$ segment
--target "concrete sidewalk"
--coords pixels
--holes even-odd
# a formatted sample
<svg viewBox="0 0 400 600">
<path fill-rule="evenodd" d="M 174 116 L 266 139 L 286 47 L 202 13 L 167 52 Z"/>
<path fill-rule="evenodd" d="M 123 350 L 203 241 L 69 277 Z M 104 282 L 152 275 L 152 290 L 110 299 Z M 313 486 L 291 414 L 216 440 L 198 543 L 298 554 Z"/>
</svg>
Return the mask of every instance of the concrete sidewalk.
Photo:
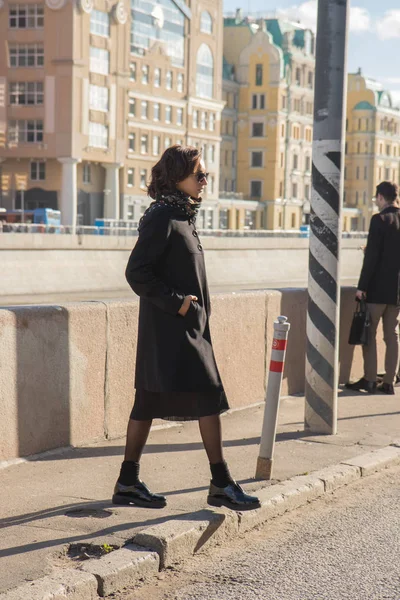
<svg viewBox="0 0 400 600">
<path fill-rule="evenodd" d="M 167 496 L 169 505 L 161 511 L 128 507 L 114 507 L 110 502 L 114 483 L 118 474 L 124 447 L 123 439 L 80 448 L 59 451 L 0 470 L 2 497 L 0 520 L 1 533 L 0 542 L 0 592 L 50 574 L 54 567 L 74 567 L 73 561 L 64 556 L 63 551 L 71 544 L 79 542 L 121 546 L 139 531 L 177 516 L 181 517 L 205 509 L 209 479 L 209 469 L 196 422 L 153 430 L 142 462 L 141 475 L 150 488 Z M 315 471 L 390 444 L 400 438 L 400 389 L 395 396 L 372 396 L 340 391 L 338 436 L 307 436 L 303 432 L 304 398 L 291 396 L 282 399 L 274 465 L 274 481 L 270 484 L 254 481 L 264 406 L 259 405 L 229 413 L 223 419 L 226 456 L 233 476 L 251 492 L 291 477 Z"/>
</svg>

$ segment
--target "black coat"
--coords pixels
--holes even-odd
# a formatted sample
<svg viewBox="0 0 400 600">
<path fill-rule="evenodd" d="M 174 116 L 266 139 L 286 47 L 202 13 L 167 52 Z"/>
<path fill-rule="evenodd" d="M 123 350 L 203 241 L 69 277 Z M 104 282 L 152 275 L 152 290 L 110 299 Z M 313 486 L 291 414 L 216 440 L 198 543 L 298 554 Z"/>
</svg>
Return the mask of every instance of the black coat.
<svg viewBox="0 0 400 600">
<path fill-rule="evenodd" d="M 390 206 L 372 217 L 369 232 L 363 265 L 357 289 L 367 292 L 367 302 L 381 304 L 400 305 L 400 209 L 395 206 Z"/>
<path fill-rule="evenodd" d="M 205 270 L 204 253 L 195 227 L 179 209 L 163 204 L 155 203 L 145 214 L 139 228 L 139 237 L 130 257 L 126 271 L 126 278 L 132 289 L 140 298 L 140 303 L 135 388 L 155 392 L 190 392 L 223 390 L 212 347 L 209 324 L 210 308 L 210 299 Z M 198 296 L 198 302 L 193 302 L 184 318 L 178 312 L 186 295 Z"/>
</svg>

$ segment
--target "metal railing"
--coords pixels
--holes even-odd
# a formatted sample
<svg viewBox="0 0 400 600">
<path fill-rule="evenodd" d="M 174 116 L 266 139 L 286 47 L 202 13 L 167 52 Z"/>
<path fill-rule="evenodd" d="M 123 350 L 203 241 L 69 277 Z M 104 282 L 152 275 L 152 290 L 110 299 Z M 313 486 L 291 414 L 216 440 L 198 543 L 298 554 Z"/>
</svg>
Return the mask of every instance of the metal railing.
<svg viewBox="0 0 400 600">
<path fill-rule="evenodd" d="M 138 233 L 136 229 L 125 227 L 118 227 L 76 226 L 74 232 L 72 226 L 14 223 L 0 223 L 0 234 L 13 233 L 65 234 L 86 235 L 112 236 L 131 237 L 137 237 Z M 210 237 L 227 237 L 244 238 L 248 237 L 265 238 L 309 238 L 309 232 L 297 230 L 254 230 L 202 229 L 198 229 L 200 235 Z M 346 239 L 363 239 L 367 237 L 368 232 L 343 232 L 342 237 Z"/>
</svg>

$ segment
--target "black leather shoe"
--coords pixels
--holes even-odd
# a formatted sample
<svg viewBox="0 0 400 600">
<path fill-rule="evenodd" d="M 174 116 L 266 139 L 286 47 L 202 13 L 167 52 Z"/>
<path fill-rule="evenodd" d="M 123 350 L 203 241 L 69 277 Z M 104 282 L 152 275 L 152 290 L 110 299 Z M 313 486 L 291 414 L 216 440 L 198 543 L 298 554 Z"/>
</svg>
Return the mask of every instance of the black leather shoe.
<svg viewBox="0 0 400 600">
<path fill-rule="evenodd" d="M 347 383 L 345 384 L 345 388 L 350 390 L 357 391 L 365 391 L 369 393 L 370 394 L 375 394 L 377 386 L 376 382 L 371 382 L 367 380 L 363 377 L 358 381 L 354 383 Z"/>
<path fill-rule="evenodd" d="M 216 487 L 211 481 L 207 501 L 209 505 L 218 507 L 225 506 L 234 510 L 248 510 L 258 508 L 260 507 L 260 503 L 257 497 L 246 494 L 239 484 L 234 481 L 232 481 L 229 485 L 223 488 Z"/>
<path fill-rule="evenodd" d="M 385 374 L 378 374 L 377 379 L 378 384 L 383 382 L 383 381 Z M 394 385 L 398 385 L 400 382 L 400 377 L 398 373 L 396 376 Z"/>
<path fill-rule="evenodd" d="M 395 395 L 394 387 L 393 385 L 388 383 L 383 382 L 377 386 L 377 392 L 380 393 L 384 393 L 390 395 Z"/>
<path fill-rule="evenodd" d="M 166 506 L 166 498 L 159 494 L 152 494 L 145 484 L 141 481 L 134 485 L 128 486 L 123 485 L 117 481 L 112 499 L 112 503 L 118 505 L 133 505 L 150 508 L 162 508 Z"/>
</svg>

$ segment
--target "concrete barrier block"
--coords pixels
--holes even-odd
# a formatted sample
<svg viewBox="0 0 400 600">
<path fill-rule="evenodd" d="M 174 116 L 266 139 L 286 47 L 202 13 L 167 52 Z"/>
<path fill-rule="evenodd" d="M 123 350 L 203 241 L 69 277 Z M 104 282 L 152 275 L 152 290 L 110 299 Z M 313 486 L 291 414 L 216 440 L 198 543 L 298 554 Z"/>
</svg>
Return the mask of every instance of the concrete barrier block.
<svg viewBox="0 0 400 600">
<path fill-rule="evenodd" d="M 99 559 L 92 559 L 83 563 L 81 569 L 85 572 L 93 574 L 96 578 L 98 583 L 98 594 L 103 597 L 120 591 L 126 587 L 134 587 L 140 579 L 157 574 L 159 570 L 159 558 L 158 554 L 154 552 L 144 551 L 140 546 L 128 545 Z"/>
<path fill-rule="evenodd" d="M 68 316 L 69 377 L 70 385 L 70 444 L 78 445 L 104 438 L 104 390 L 106 359 L 106 309 L 102 302 L 83 302 L 64 306 Z"/>
<path fill-rule="evenodd" d="M 98 600 L 97 587 L 97 581 L 94 575 L 77 570 L 71 569 L 56 569 L 53 574 L 33 582 L 26 583 L 10 591 L 0 594 L 0 600 Z"/>
<path fill-rule="evenodd" d="M 361 470 L 359 467 L 342 464 L 338 464 L 321 470 L 313 472 L 313 476 L 317 477 L 324 483 L 326 492 L 334 490 L 353 482 L 361 477 Z"/>
<path fill-rule="evenodd" d="M 104 303 L 107 310 L 107 357 L 105 391 L 105 437 L 114 438 L 125 435 L 129 416 L 134 400 L 134 382 L 138 324 L 139 304 L 132 291 L 132 302 L 122 301 L 108 301 Z"/>
<path fill-rule="evenodd" d="M 264 400 L 265 396 L 265 326 L 266 314 L 264 293 L 247 293 L 238 295 L 234 294 L 227 295 L 217 294 L 212 297 L 211 333 L 217 362 L 225 388 L 230 405 L 233 408 Z"/>
<path fill-rule="evenodd" d="M 281 297 L 280 314 L 286 316 L 291 326 L 289 331 L 282 385 L 282 394 L 286 394 L 290 395 L 304 392 L 305 386 L 305 360 L 299 359 L 299 357 L 305 357 L 306 347 L 306 330 L 308 299 L 307 289 L 281 289 Z M 277 314 L 273 317 L 269 312 L 272 321 L 276 318 Z"/>
<path fill-rule="evenodd" d="M 362 477 L 372 474 L 385 468 L 391 467 L 400 464 L 400 448 L 389 446 L 384 448 L 374 451 L 344 461 L 340 464 L 355 466 L 361 468 L 361 473 Z"/>
<path fill-rule="evenodd" d="M 165 568 L 180 562 L 207 547 L 221 542 L 226 539 L 235 536 L 238 530 L 238 516 L 230 511 L 219 512 L 208 510 L 203 510 L 185 517 L 170 520 L 146 529 L 136 535 L 133 539 L 133 543 L 155 551 L 159 555 L 161 568 Z"/>
<path fill-rule="evenodd" d="M 12 310 L 0 309 L 0 402 L 2 414 L 0 421 L 0 461 L 11 459 L 19 456 L 19 442 L 20 438 L 18 404 L 18 376 L 22 366 L 18 363 L 17 356 L 17 316 Z"/>
</svg>

